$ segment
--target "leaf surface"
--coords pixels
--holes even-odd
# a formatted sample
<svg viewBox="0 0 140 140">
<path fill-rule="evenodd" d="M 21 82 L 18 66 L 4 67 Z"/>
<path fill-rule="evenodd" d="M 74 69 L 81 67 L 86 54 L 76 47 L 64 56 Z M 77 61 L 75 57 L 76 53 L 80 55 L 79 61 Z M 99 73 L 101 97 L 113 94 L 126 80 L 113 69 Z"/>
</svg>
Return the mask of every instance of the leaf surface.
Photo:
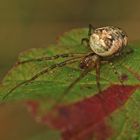
<svg viewBox="0 0 140 140">
<path fill-rule="evenodd" d="M 133 139 L 139 137 L 139 133 L 138 129 L 140 124 L 139 113 L 139 109 L 138 109 L 140 97 L 139 87 L 140 81 L 140 76 L 139 72 L 140 68 L 140 43 L 135 43 L 128 46 L 134 50 L 134 52 L 128 55 L 120 56 L 113 60 L 114 65 L 121 74 L 125 85 L 121 86 L 119 81 L 117 77 L 109 65 L 105 64 L 101 66 L 101 79 L 100 81 L 103 93 L 99 93 L 96 84 L 95 75 L 95 71 L 91 72 L 79 82 L 78 82 L 70 92 L 64 96 L 59 103 L 58 107 L 52 111 L 52 107 L 61 96 L 66 88 L 81 74 L 81 70 L 79 67 L 80 60 L 73 64 L 70 64 L 63 67 L 54 69 L 31 82 L 21 86 L 16 89 L 6 97 L 6 100 L 2 100 L 9 90 L 19 83 L 29 79 L 42 70 L 49 67 L 54 64 L 62 62 L 68 59 L 67 57 L 53 60 L 46 60 L 38 62 L 31 62 L 20 65 L 15 65 L 7 74 L 3 80 L 0 86 L 0 102 L 25 101 L 30 101 L 39 103 L 39 107 L 33 107 L 32 111 L 35 117 L 40 115 L 41 122 L 49 124 L 54 128 L 64 132 L 62 136 L 64 140 L 69 140 L 70 136 L 68 136 L 69 133 L 73 136 L 77 133 L 85 131 L 86 128 L 90 130 L 84 133 L 83 140 L 93 139 L 93 133 L 96 139 L 98 140 L 102 139 L 103 140 L 99 133 L 95 133 L 98 129 L 103 132 L 105 140 L 111 138 L 116 140 L 123 139 Z M 24 52 L 19 55 L 18 61 L 25 61 L 30 59 L 43 57 L 46 56 L 53 56 L 57 54 L 74 53 L 88 53 L 92 51 L 84 45 L 81 45 L 81 39 L 87 36 L 88 29 L 75 29 L 71 31 L 66 33 L 61 36 L 56 44 L 48 46 L 44 48 L 34 48 L 30 50 Z M 59 110 L 64 107 L 67 113 L 69 118 L 71 116 L 72 126 L 67 125 L 60 114 L 58 116 Z M 101 118 L 99 117 L 99 123 L 94 123 L 95 119 L 90 121 L 89 123 L 88 118 L 95 118 L 97 114 L 100 116 L 102 113 L 106 113 Z M 88 110 L 89 107 L 83 109 L 83 106 L 89 105 L 89 104 L 93 98 L 91 107 L 102 107 L 98 110 Z M 71 114 L 77 113 L 81 113 L 80 110 L 85 112 L 86 118 L 79 115 L 73 116 Z M 56 121 L 64 123 L 61 127 L 55 126 L 57 125 Z M 124 100 L 116 96 L 122 96 L 121 94 L 126 95 Z M 75 104 L 78 105 L 77 109 L 71 112 L 71 108 L 75 108 Z M 68 127 L 76 127 L 76 130 L 74 129 L 68 131 Z M 101 99 L 95 100 L 101 94 L 103 97 Z M 77 122 L 76 126 L 74 125 L 75 117 L 78 117 L 76 122 Z M 111 109 L 111 100 L 114 108 L 115 109 L 107 111 Z M 114 93 L 115 98 L 108 93 Z M 42 118 L 49 118 L 43 122 Z M 84 122 L 86 123 L 82 126 L 80 125 Z M 137 128 L 135 130 L 134 128 L 136 124 Z M 37 112 L 35 108 L 39 108 Z M 79 138 L 73 137 L 77 140 Z M 107 119 L 108 117 L 113 119 Z M 107 96 L 103 96 L 105 94 Z"/>
</svg>

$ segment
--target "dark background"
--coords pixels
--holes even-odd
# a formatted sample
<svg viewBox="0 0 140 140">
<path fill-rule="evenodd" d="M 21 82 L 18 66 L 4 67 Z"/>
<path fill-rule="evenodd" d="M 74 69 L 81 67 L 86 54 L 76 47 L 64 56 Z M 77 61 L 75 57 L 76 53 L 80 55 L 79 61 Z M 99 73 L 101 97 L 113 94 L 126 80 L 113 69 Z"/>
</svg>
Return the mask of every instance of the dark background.
<svg viewBox="0 0 140 140">
<path fill-rule="evenodd" d="M 129 42 L 136 41 L 140 39 L 140 1 L 138 0 L 115 0 L 117 1 L 109 0 L 72 0 L 68 1 L 64 0 L 57 0 L 53 1 L 43 0 L 4 0 L 0 2 L 0 78 L 2 78 L 15 62 L 18 56 L 19 52 L 30 48 L 37 47 L 45 47 L 49 44 L 55 42 L 56 37 L 60 34 L 73 28 L 86 27 L 90 23 L 97 27 L 99 26 L 112 25 L 118 26 L 124 29 L 128 34 L 129 38 Z M 36 133 L 41 132 L 46 130 L 45 126 L 35 123 L 31 116 L 27 113 L 25 108 L 16 104 L 0 106 L 0 140 L 25 140 Z"/>
</svg>

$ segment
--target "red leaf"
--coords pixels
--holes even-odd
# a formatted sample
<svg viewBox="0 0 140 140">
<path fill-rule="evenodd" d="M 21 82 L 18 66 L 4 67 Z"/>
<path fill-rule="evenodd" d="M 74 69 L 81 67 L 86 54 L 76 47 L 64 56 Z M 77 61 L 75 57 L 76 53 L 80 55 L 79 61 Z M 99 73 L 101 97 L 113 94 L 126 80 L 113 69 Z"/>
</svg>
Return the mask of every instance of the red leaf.
<svg viewBox="0 0 140 140">
<path fill-rule="evenodd" d="M 110 116 L 112 112 L 113 112 L 118 109 L 123 105 L 125 104 L 128 99 L 131 95 L 139 86 L 132 86 L 112 85 L 101 93 L 98 94 L 82 101 L 77 102 L 73 104 L 65 106 L 61 106 L 53 110 L 48 114 L 42 117 L 42 122 L 46 124 L 48 124 L 52 127 L 56 129 L 59 129 L 62 133 L 63 140 L 87 140 L 92 139 L 93 135 L 98 140 L 105 140 L 109 138 L 112 134 L 112 129 L 108 126 L 106 125 L 105 118 Z"/>
</svg>

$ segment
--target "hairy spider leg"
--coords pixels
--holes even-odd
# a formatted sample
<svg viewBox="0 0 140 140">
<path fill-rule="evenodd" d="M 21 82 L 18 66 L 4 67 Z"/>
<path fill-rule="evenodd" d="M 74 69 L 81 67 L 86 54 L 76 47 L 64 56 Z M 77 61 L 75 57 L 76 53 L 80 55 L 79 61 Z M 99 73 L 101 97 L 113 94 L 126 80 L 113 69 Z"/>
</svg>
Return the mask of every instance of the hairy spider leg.
<svg viewBox="0 0 140 140">
<path fill-rule="evenodd" d="M 83 78 L 91 71 L 93 70 L 94 66 L 92 69 L 92 67 L 88 67 L 90 68 L 85 69 L 77 79 L 74 79 L 76 80 L 72 82 L 64 92 L 64 94 L 68 93 L 75 85 L 75 84 L 81 80 Z M 96 70 L 96 81 L 97 87 L 100 93 L 101 90 L 100 85 L 100 81 L 99 83 L 100 79 L 100 61 L 98 61 L 95 66 Z"/>
<path fill-rule="evenodd" d="M 87 47 L 89 47 L 89 36 L 90 37 L 92 33 L 96 28 L 91 25 L 93 24 L 89 24 L 88 37 L 88 38 L 82 38 L 81 40 L 81 44 L 84 44 L 85 41 Z"/>
<path fill-rule="evenodd" d="M 87 47 L 88 45 L 89 47 L 89 39 L 87 38 L 82 38 L 81 41 L 81 45 L 85 44 L 83 43 L 85 42 Z"/>
<path fill-rule="evenodd" d="M 120 81 L 121 85 L 124 85 L 122 78 L 121 80 L 121 75 L 119 71 L 118 73 L 118 71 L 112 62 L 107 61 L 113 70 L 113 71 L 117 76 L 119 80 L 119 83 Z"/>
<path fill-rule="evenodd" d="M 91 25 L 93 24 L 89 24 L 89 28 L 88 35 L 90 37 L 92 33 L 96 28 Z"/>
<path fill-rule="evenodd" d="M 112 68 L 114 73 L 117 75 L 119 80 L 122 85 L 123 87 L 124 85 L 123 81 L 124 80 L 120 79 L 120 74 L 117 70 L 115 66 L 113 65 L 114 64 L 108 61 L 102 61 L 100 62 L 104 64 L 105 63 L 109 63 L 111 67 Z M 122 56 L 127 55 L 134 52 L 135 51 L 131 48 L 126 48 L 128 49 L 123 49 L 121 53 L 120 51 L 117 56 Z M 139 103 L 134 99 L 132 99 L 134 98 L 130 96 L 130 97 L 132 100 L 136 105 L 137 106 L 139 106 Z M 120 99 L 119 103 L 122 104 L 121 100 Z M 136 107 L 135 107 L 136 109 L 138 108 Z M 126 108 L 125 111 L 127 111 Z M 122 94 L 123 94 L 123 93 L 122 92 Z M 118 96 L 118 98 L 119 98 L 119 97 Z"/>
<path fill-rule="evenodd" d="M 112 62 L 107 61 L 109 65 L 110 65 L 113 70 L 113 71 L 118 78 L 120 83 L 121 83 L 122 86 L 125 86 L 122 79 L 121 80 L 121 75 L 120 74 Z M 120 99 L 120 95 L 119 97 L 120 93 L 118 96 L 119 101 L 118 99 L 118 103 L 121 104 L 122 104 L 122 101 Z M 124 110 L 127 114 L 127 109 L 125 109 Z M 122 92 L 122 94 L 123 94 L 123 93 Z"/>
<path fill-rule="evenodd" d="M 28 59 L 30 60 L 21 61 L 17 62 L 17 65 L 26 63 L 36 61 L 41 61 L 50 60 L 54 60 L 60 58 L 74 57 L 77 56 L 85 54 L 86 53 L 66 53 L 64 54 L 58 54 L 53 56 L 47 57 L 48 56 L 38 58 Z"/>
<path fill-rule="evenodd" d="M 59 98 L 56 102 L 55 105 L 54 104 L 52 108 L 55 108 L 60 101 L 61 103 L 61 101 L 64 97 L 65 95 L 69 93 L 72 88 L 82 79 L 91 71 L 95 68 L 96 68 L 96 81 L 97 87 L 99 91 L 99 94 L 101 92 L 100 85 L 100 81 L 99 83 L 100 77 L 100 59 L 98 58 L 95 64 L 94 60 L 92 63 L 94 64 L 91 64 L 86 68 L 84 70 L 80 75 L 80 76 L 73 81 L 67 88 Z M 94 55 L 93 53 L 92 55 Z"/>
<path fill-rule="evenodd" d="M 123 57 L 128 55 L 129 54 L 133 53 L 134 51 L 132 48 L 126 47 L 122 49 L 117 53 L 113 55 L 113 57 L 116 56 L 123 56 Z"/>
<path fill-rule="evenodd" d="M 122 86 L 125 86 L 122 79 L 121 78 L 120 74 L 117 70 L 115 66 L 114 66 L 112 62 L 110 62 L 106 61 L 109 63 L 113 70 L 116 75 L 117 75 L 120 82 Z M 132 100 L 136 105 L 137 106 L 139 106 L 139 103 L 134 99 L 132 99 L 134 98 L 130 96 L 130 97 Z M 128 54 L 133 52 L 133 49 L 131 49 L 125 52 L 124 53 L 124 54 Z M 120 105 L 121 103 L 122 105 L 122 101 L 120 100 L 118 100 Z M 128 110 L 126 109 L 123 110 L 127 113 Z M 138 108 L 136 107 L 135 107 L 136 109 Z M 123 93 L 122 92 L 122 94 L 123 94 Z M 119 95 L 120 95 L 120 94 L 119 93 Z M 119 96 L 118 97 L 119 99 Z"/>
<path fill-rule="evenodd" d="M 53 109 L 59 104 L 57 103 L 60 103 L 65 96 L 65 95 L 69 93 L 72 88 L 82 79 L 91 71 L 91 69 L 87 69 L 83 71 L 78 78 L 75 79 L 66 89 L 66 91 L 65 89 L 61 96 L 57 99 L 56 103 L 52 106 L 52 110 Z"/>
<path fill-rule="evenodd" d="M 101 92 L 100 79 L 100 61 L 99 61 L 97 62 L 96 63 L 96 83 L 99 93 Z"/>
<path fill-rule="evenodd" d="M 123 53 L 127 55 L 134 52 L 134 50 L 132 48 L 128 47 L 126 48 L 128 49 L 124 49 Z"/>
<path fill-rule="evenodd" d="M 137 106 L 139 106 L 139 102 L 138 101 L 137 102 L 135 98 L 134 100 L 134 98 L 130 96 L 130 97 L 132 100 L 136 105 Z M 127 65 L 123 65 L 128 71 L 131 75 L 132 73 L 130 69 Z M 130 48 L 129 49 L 127 52 L 129 53 L 132 53 L 134 50 Z M 126 54 L 126 53 L 125 52 L 125 54 Z M 133 74 L 133 76 L 134 76 L 134 75 Z M 136 79 L 137 79 L 137 78 L 136 77 Z M 137 110 L 137 107 L 136 108 Z"/>
<path fill-rule="evenodd" d="M 99 61 L 99 59 L 96 63 L 96 68 L 95 66 L 96 70 L 96 83 L 98 90 L 99 94 L 98 92 L 99 96 L 98 97 L 102 103 L 103 102 L 105 102 L 105 99 L 103 98 L 101 93 L 102 93 L 100 82 L 100 65 L 101 63 L 104 64 L 104 61 Z M 101 105 L 105 114 L 109 113 L 108 112 L 107 110 L 101 102 L 101 104 Z M 112 118 L 111 117 L 111 119 L 112 119 Z"/>
<path fill-rule="evenodd" d="M 41 71 L 36 74 L 31 78 L 28 80 L 26 80 L 18 84 L 9 91 L 3 98 L 4 101 L 9 95 L 11 93 L 16 89 L 21 86 L 25 84 L 27 84 L 33 81 L 42 75 L 49 72 L 50 71 L 56 68 L 65 66 L 65 65 L 74 63 L 78 61 L 78 59 L 80 59 L 84 56 L 79 56 L 69 59 L 66 60 L 62 62 L 54 64 L 51 66 Z"/>
<path fill-rule="evenodd" d="M 100 81 L 100 63 L 97 62 L 96 67 L 96 78 L 97 86 L 99 90 L 99 94 L 101 95 L 102 92 L 101 89 L 99 81 Z M 120 82 L 122 86 L 124 86 L 123 82 L 120 78 L 120 74 L 117 70 L 115 66 L 113 65 L 114 64 L 108 61 L 101 61 L 102 64 L 108 63 L 111 67 L 112 68 L 114 73 L 117 75 Z M 108 112 L 107 109 L 102 105 L 104 104 L 101 104 L 105 114 L 106 113 Z M 100 100 L 101 101 L 106 102 L 104 98 L 102 98 L 102 96 L 98 96 Z M 122 100 L 121 102 L 119 95 L 118 97 L 119 101 L 118 99 L 119 104 L 122 104 Z M 110 118 L 113 122 L 113 119 L 110 115 Z M 125 111 L 127 112 L 126 108 Z"/>
<path fill-rule="evenodd" d="M 58 103 L 60 103 L 66 94 L 68 94 L 73 87 L 82 79 L 91 71 L 95 68 L 93 67 L 88 67 L 90 68 L 84 69 L 84 70 L 80 75 L 80 76 L 73 81 L 67 88 L 63 93 L 58 99 L 56 102 L 52 107 L 53 110 L 56 106 L 57 108 Z M 101 93 L 100 81 L 99 83 L 100 79 L 100 60 L 96 61 L 96 66 L 95 64 L 96 72 L 96 82 L 99 93 L 97 93 L 101 95 L 102 91 Z M 100 98 L 101 103 L 102 101 L 105 102 L 105 99 L 101 97 L 103 96 L 98 96 L 99 100 Z M 104 113 L 107 113 L 107 109 L 102 105 L 104 104 L 101 104 L 103 109 Z"/>
</svg>

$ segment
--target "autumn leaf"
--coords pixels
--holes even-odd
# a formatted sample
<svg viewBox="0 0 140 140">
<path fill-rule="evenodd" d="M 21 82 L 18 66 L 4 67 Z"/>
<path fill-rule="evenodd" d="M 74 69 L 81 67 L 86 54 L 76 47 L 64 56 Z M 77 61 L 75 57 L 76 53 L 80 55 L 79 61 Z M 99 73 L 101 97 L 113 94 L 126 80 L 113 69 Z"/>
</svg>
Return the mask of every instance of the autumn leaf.
<svg viewBox="0 0 140 140">
<path fill-rule="evenodd" d="M 45 74 L 30 82 L 23 84 L 14 90 L 9 94 L 7 94 L 10 90 L 18 84 L 30 79 L 39 72 L 54 65 L 54 64 L 62 62 L 71 58 L 63 57 L 58 59 L 39 61 L 31 61 L 27 63 L 20 64 L 16 64 L 7 74 L 3 80 L 0 86 L 0 99 L 1 103 L 5 102 L 22 101 L 30 101 L 39 104 L 38 107 L 31 108 L 35 117 L 39 115 L 42 122 L 49 124 L 54 128 L 59 130 L 62 132 L 62 136 L 64 140 L 68 140 L 72 139 L 78 140 L 77 133 L 85 140 L 95 138 L 98 140 L 105 140 L 109 138 L 116 139 L 134 139 L 139 137 L 139 133 L 138 129 L 134 129 L 136 123 L 138 127 L 140 123 L 138 106 L 140 105 L 139 100 L 140 100 L 139 83 L 140 78 L 139 74 L 140 64 L 140 50 L 139 43 L 135 43 L 130 45 L 125 49 L 132 48 L 134 52 L 127 55 L 120 56 L 112 60 L 115 66 L 119 73 L 121 73 L 121 77 L 124 81 L 124 85 L 122 86 L 119 81 L 117 76 L 114 73 L 111 67 L 107 64 L 103 64 L 101 67 L 101 77 L 100 84 L 101 82 L 102 93 L 99 94 L 97 89 L 94 70 L 91 72 L 74 86 L 71 91 L 63 97 L 63 94 L 67 87 L 80 75 L 82 70 L 79 67 L 80 59 L 76 63 L 53 69 Z M 30 50 L 24 52 L 19 55 L 17 62 L 24 62 L 31 60 L 35 58 L 39 60 L 39 58 L 44 57 L 56 56 L 58 54 L 69 54 L 73 53 L 78 54 L 88 53 L 92 50 L 84 45 L 81 45 L 81 39 L 87 36 L 88 29 L 75 29 L 68 32 L 61 36 L 56 44 L 48 46 L 44 48 L 34 48 Z M 71 126 L 69 124 L 65 124 L 65 120 L 62 118 L 64 114 L 69 116 L 64 119 L 71 118 Z M 58 103 L 58 107 L 53 109 L 54 104 L 58 101 L 61 96 L 62 98 Z M 89 105 L 93 108 L 89 111 L 89 107 L 83 109 L 83 105 L 88 106 L 90 102 L 93 103 Z M 78 120 L 76 126 L 73 122 L 75 121 L 74 117 L 79 117 L 75 120 Z M 57 126 L 57 122 L 60 122 L 64 125 Z M 69 127 L 75 127 L 78 129 L 73 129 L 69 130 Z M 101 131 L 104 135 L 100 135 L 97 131 Z M 71 116 L 76 113 L 83 115 Z M 99 110 L 95 110 L 96 107 L 99 107 Z M 96 121 L 95 116 L 100 120 Z M 35 108 L 39 108 L 37 112 Z M 81 117 L 85 114 L 86 117 Z M 88 118 L 90 118 L 90 123 L 88 119 Z M 62 111 L 60 115 L 60 110 Z M 45 121 L 42 120 L 45 118 Z M 113 102 L 111 105 L 111 101 Z"/>
</svg>

